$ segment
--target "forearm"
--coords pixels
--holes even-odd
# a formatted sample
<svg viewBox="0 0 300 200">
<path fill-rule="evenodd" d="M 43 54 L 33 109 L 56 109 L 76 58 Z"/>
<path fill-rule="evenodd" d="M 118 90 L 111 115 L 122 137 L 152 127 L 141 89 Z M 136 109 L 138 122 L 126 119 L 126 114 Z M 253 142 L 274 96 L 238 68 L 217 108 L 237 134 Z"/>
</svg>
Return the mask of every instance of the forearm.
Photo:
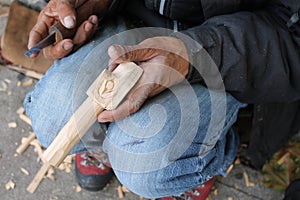
<svg viewBox="0 0 300 200">
<path fill-rule="evenodd" d="M 298 78 L 300 76 L 299 39 L 297 40 L 296 32 L 290 33 L 285 24 L 286 22 L 279 17 L 267 11 L 267 10 L 254 12 L 240 12 L 233 14 L 220 16 L 212 18 L 202 25 L 182 32 L 201 44 L 208 54 L 213 60 L 218 68 L 223 80 L 226 90 L 230 92 L 239 100 L 247 103 L 264 102 L 275 102 L 290 101 L 300 99 L 300 82 Z M 204 82 L 203 76 L 211 76 L 208 74 L 202 74 L 210 71 L 204 67 L 201 60 L 205 54 L 203 51 L 196 48 L 192 48 L 192 43 L 185 41 L 189 51 L 190 59 L 200 67 L 200 73 L 194 68 L 190 68 L 190 72 L 188 77 L 190 81 Z"/>
</svg>

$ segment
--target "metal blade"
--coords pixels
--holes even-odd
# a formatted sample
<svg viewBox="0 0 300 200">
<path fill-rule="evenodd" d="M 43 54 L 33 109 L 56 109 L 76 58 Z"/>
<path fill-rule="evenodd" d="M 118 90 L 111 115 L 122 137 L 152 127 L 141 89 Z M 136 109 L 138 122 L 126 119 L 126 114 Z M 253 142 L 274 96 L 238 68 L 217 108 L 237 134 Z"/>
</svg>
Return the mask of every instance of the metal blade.
<svg viewBox="0 0 300 200">
<path fill-rule="evenodd" d="M 27 51 L 24 55 L 27 57 L 29 57 L 31 55 L 40 51 L 44 48 L 55 43 L 56 42 L 55 33 L 54 31 L 53 33 L 52 33 L 42 40 L 36 45 Z"/>
</svg>

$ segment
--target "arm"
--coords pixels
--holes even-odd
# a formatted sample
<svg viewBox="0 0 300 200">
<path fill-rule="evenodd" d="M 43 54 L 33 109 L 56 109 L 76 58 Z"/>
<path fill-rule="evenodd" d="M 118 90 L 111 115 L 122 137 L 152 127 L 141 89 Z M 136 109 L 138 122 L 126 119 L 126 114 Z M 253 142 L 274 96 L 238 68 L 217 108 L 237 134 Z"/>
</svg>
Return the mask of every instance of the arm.
<svg viewBox="0 0 300 200">
<path fill-rule="evenodd" d="M 293 33 L 288 30 L 286 23 L 293 13 L 282 5 L 276 5 L 270 5 L 264 10 L 253 12 L 239 12 L 232 14 L 214 17 L 206 21 L 203 25 L 192 28 L 182 32 L 195 40 L 201 44 L 215 62 L 220 72 L 224 82 L 225 88 L 228 91 L 241 101 L 248 103 L 265 102 L 274 102 L 290 101 L 300 99 L 300 82 L 298 77 L 300 77 L 300 56 L 299 23 L 294 25 L 297 28 Z M 201 58 L 204 52 L 192 47 L 193 45 L 180 36 L 175 34 L 175 35 L 183 40 L 188 48 L 190 57 L 194 62 L 199 63 L 201 70 L 205 72 L 205 66 L 201 65 Z M 207 74 L 199 74 L 194 68 L 190 68 L 188 79 L 193 82 L 203 82 L 203 75 L 207 77 Z"/>
</svg>

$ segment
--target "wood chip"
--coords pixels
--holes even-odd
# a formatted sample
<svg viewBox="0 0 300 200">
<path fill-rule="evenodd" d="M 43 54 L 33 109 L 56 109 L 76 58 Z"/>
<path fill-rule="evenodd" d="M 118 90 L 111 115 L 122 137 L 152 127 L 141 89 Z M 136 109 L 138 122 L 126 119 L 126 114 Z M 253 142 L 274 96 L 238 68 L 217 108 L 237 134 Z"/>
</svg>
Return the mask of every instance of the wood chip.
<svg viewBox="0 0 300 200">
<path fill-rule="evenodd" d="M 71 155 L 69 155 L 65 158 L 63 162 L 66 163 L 72 164 L 72 163 L 75 158 L 75 154 Z"/>
<path fill-rule="evenodd" d="M 231 164 L 226 171 L 227 176 L 232 170 L 234 166 L 235 165 Z"/>
<path fill-rule="evenodd" d="M 1 84 L 0 91 L 6 91 L 8 87 L 7 88 L 7 84 L 3 81 L 1 81 Z"/>
<path fill-rule="evenodd" d="M 29 173 L 26 169 L 21 167 L 20 169 L 22 173 L 23 173 L 28 176 L 29 174 Z"/>
<path fill-rule="evenodd" d="M 56 180 L 55 171 L 53 167 L 50 167 L 46 174 L 46 177 L 53 181 L 55 181 Z"/>
<path fill-rule="evenodd" d="M 33 84 L 33 80 L 31 79 L 28 80 L 22 83 L 23 88 L 24 87 L 27 87 Z"/>
<path fill-rule="evenodd" d="M 14 184 L 13 180 L 10 180 L 5 186 L 6 190 L 14 189 L 15 187 L 15 182 Z"/>
<path fill-rule="evenodd" d="M 17 87 L 20 87 L 22 84 L 22 82 L 20 81 L 17 82 Z"/>
<path fill-rule="evenodd" d="M 31 126 L 31 122 L 30 118 L 26 115 L 25 114 L 21 114 L 20 113 L 19 118 L 25 122 L 29 125 Z"/>
<path fill-rule="evenodd" d="M 214 196 L 217 196 L 218 194 L 218 190 L 216 188 L 213 192 Z"/>
<path fill-rule="evenodd" d="M 9 122 L 8 125 L 9 128 L 16 128 L 17 127 L 17 123 L 15 122 Z"/>
<path fill-rule="evenodd" d="M 237 158 L 234 163 L 236 165 L 242 164 L 241 163 L 240 159 Z"/>
<path fill-rule="evenodd" d="M 5 82 L 9 84 L 10 82 L 11 84 L 11 80 L 7 79 L 4 79 Z"/>
<path fill-rule="evenodd" d="M 33 78 L 38 79 L 38 80 L 42 78 L 43 74 L 39 73 L 36 72 L 31 70 L 15 66 L 11 65 L 6 65 L 6 67 L 12 69 L 21 73 L 25 75 L 26 76 Z"/>
<path fill-rule="evenodd" d="M 227 200 L 233 200 L 233 197 L 228 197 Z"/>
<path fill-rule="evenodd" d="M 124 198 L 124 192 L 122 190 L 122 186 L 118 186 L 117 188 L 118 196 L 120 199 Z"/>
<path fill-rule="evenodd" d="M 243 174 L 246 186 L 249 187 L 253 187 L 254 185 L 255 184 L 249 181 L 249 177 L 247 173 L 244 171 Z"/>
<path fill-rule="evenodd" d="M 78 184 L 75 189 L 77 193 L 78 191 L 78 193 L 81 192 L 82 189 Z"/>
<path fill-rule="evenodd" d="M 64 163 L 61 163 L 58 167 L 59 170 L 64 171 L 65 169 L 66 168 Z"/>
<path fill-rule="evenodd" d="M 34 140 L 30 142 L 30 145 L 34 146 L 34 150 L 38 155 L 38 156 L 43 162 L 44 163 L 47 161 L 45 160 L 43 154 L 44 150 L 42 149 L 42 145 L 40 143 L 37 139 L 34 139 Z"/>
<path fill-rule="evenodd" d="M 130 191 L 124 186 L 121 187 L 121 188 L 124 193 L 128 193 Z"/>
<path fill-rule="evenodd" d="M 236 183 L 235 182 L 234 187 L 235 189 L 239 189 L 239 185 Z"/>
<path fill-rule="evenodd" d="M 286 159 L 290 156 L 290 152 L 288 152 L 284 154 L 277 162 L 278 165 L 282 165 Z"/>
<path fill-rule="evenodd" d="M 65 171 L 66 173 L 70 173 L 71 171 L 71 164 L 65 163 L 64 162 L 65 167 Z"/>
<path fill-rule="evenodd" d="M 30 144 L 36 137 L 34 132 L 30 132 L 30 135 L 29 136 L 25 138 L 23 137 L 21 141 L 22 144 L 18 147 L 16 151 L 18 154 L 22 154 L 28 147 Z"/>
<path fill-rule="evenodd" d="M 19 107 L 16 112 L 19 116 L 20 115 L 24 113 L 25 111 L 24 107 Z"/>
</svg>

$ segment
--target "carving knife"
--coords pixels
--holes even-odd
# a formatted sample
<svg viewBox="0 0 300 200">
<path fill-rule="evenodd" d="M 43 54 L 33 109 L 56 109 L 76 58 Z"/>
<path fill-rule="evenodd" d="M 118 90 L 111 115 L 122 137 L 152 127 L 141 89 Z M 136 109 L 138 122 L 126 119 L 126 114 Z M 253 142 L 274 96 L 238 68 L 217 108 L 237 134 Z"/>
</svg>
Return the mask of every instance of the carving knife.
<svg viewBox="0 0 300 200">
<path fill-rule="evenodd" d="M 28 57 L 33 54 L 36 53 L 37 53 L 43 49 L 44 48 L 55 43 L 56 41 L 56 33 L 54 32 L 50 34 L 47 37 L 42 40 L 36 45 L 27 51 L 24 55 L 27 57 Z"/>
</svg>

